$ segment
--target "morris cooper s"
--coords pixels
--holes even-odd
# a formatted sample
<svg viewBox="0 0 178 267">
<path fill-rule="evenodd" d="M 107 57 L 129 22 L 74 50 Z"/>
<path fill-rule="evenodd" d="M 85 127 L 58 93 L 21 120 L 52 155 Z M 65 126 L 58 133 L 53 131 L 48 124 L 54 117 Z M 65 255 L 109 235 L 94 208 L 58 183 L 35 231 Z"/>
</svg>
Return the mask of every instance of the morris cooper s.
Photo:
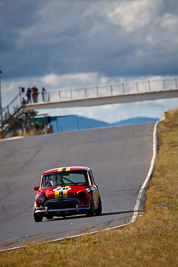
<svg viewBox="0 0 178 267">
<path fill-rule="evenodd" d="M 46 171 L 42 173 L 39 186 L 35 186 L 33 190 L 38 191 L 35 198 L 34 209 L 34 218 L 35 222 L 41 222 L 44 216 L 48 219 L 53 219 L 54 216 L 62 216 L 64 217 L 68 215 L 85 214 L 88 216 L 99 215 L 102 213 L 102 204 L 98 186 L 95 182 L 91 169 L 87 167 L 80 167 L 74 166 L 72 167 L 66 167 L 51 169 Z"/>
</svg>

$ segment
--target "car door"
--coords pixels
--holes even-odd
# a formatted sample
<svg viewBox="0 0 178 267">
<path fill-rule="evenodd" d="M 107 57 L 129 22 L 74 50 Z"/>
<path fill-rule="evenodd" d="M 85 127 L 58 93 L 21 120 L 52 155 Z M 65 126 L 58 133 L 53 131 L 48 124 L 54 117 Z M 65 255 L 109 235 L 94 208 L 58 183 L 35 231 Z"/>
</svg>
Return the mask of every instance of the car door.
<svg viewBox="0 0 178 267">
<path fill-rule="evenodd" d="M 90 183 L 90 188 L 92 193 L 92 197 L 94 205 L 95 210 L 98 206 L 98 202 L 99 192 L 98 187 L 95 182 L 93 176 L 92 171 L 89 171 L 88 173 L 90 182 L 91 184 Z"/>
</svg>

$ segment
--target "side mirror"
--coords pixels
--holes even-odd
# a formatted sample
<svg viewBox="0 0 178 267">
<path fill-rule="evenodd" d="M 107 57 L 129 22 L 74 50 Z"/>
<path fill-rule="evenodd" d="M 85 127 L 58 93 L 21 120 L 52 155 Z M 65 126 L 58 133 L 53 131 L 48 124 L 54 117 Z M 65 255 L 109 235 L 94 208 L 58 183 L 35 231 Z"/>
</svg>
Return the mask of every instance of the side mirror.
<svg viewBox="0 0 178 267">
<path fill-rule="evenodd" d="M 35 186 L 34 189 L 34 191 L 38 191 L 39 190 L 39 186 Z"/>
</svg>

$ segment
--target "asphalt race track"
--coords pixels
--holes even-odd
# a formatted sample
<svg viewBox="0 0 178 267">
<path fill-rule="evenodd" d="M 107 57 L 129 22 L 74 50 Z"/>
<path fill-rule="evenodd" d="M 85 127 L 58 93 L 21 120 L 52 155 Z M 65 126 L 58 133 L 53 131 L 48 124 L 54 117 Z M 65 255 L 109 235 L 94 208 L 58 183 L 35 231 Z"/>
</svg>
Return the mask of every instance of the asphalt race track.
<svg viewBox="0 0 178 267">
<path fill-rule="evenodd" d="M 149 169 L 152 156 L 153 136 L 154 123 L 138 125 L 97 129 L 82 131 L 68 132 L 56 134 L 28 137 L 20 139 L 0 141 L 0 249 L 22 245 L 29 241 L 36 241 L 59 238 L 81 233 L 103 229 L 126 223 L 131 219 L 139 190 L 144 181 Z M 61 217 L 56 217 L 52 220 L 43 219 L 42 223 L 35 223 L 33 217 L 33 205 L 36 192 L 32 188 L 39 185 L 40 174 L 45 170 L 56 167 L 69 166 L 73 165 L 82 166 L 87 166 L 92 169 L 96 181 L 100 189 L 103 207 L 103 213 L 101 216 L 87 217 L 83 215 L 63 218 Z"/>
</svg>

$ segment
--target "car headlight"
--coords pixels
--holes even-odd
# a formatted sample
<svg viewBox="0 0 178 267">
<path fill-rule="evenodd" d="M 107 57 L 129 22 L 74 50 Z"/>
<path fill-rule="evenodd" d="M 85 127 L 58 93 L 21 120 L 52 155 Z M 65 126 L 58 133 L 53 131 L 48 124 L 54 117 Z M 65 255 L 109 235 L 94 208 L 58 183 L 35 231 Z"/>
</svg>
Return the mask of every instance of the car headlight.
<svg viewBox="0 0 178 267">
<path fill-rule="evenodd" d="M 86 188 L 85 191 L 88 193 L 91 191 L 90 188 Z"/>
<path fill-rule="evenodd" d="M 37 200 L 38 203 L 41 203 L 45 201 L 45 196 L 41 194 L 39 195 L 38 195 L 36 200 Z"/>
</svg>

